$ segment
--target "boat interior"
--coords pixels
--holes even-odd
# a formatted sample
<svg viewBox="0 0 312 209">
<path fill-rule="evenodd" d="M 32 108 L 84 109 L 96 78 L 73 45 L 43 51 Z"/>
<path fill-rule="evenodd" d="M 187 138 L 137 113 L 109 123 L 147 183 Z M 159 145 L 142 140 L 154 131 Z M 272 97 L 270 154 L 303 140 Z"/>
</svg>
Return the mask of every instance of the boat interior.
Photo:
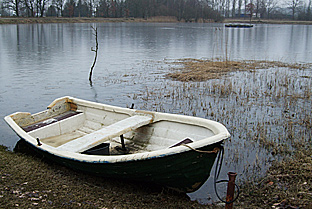
<svg viewBox="0 0 312 209">
<path fill-rule="evenodd" d="M 58 102 L 44 111 L 35 114 L 25 113 L 19 113 L 12 116 L 13 120 L 26 132 L 37 140 L 38 144 L 45 144 L 55 148 L 55 149 L 91 155 L 110 155 L 131 154 L 166 149 L 200 140 L 207 137 L 214 135 L 212 131 L 204 127 L 185 123 L 177 120 L 173 120 L 166 118 L 161 118 L 156 121 L 154 119 L 153 113 L 137 113 L 133 110 L 125 111 L 119 111 L 119 109 L 95 107 L 77 103 L 65 101 Z"/>
</svg>

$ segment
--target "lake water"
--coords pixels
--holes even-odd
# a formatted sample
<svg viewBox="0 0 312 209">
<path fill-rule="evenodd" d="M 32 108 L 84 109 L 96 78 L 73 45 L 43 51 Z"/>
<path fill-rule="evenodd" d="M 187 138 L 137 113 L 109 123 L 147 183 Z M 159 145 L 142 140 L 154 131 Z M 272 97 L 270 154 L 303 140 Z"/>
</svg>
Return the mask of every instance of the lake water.
<svg viewBox="0 0 312 209">
<path fill-rule="evenodd" d="M 46 24 L 0 25 L 0 118 L 17 111 L 25 111 L 33 113 L 43 110 L 56 98 L 67 95 L 89 100 L 125 107 L 135 104 L 134 108 L 199 116 L 213 119 L 225 124 L 232 134 L 231 140 L 225 143 L 225 161 L 222 171 L 222 178 L 227 178 L 226 173 L 231 170 L 242 176 L 255 175 L 253 171 L 263 173 L 271 157 L 258 143 L 242 140 L 249 138 L 254 133 L 246 131 L 246 127 L 265 124 L 264 114 L 275 115 L 281 111 L 283 101 L 276 101 L 274 110 L 264 107 L 269 101 L 263 99 L 247 101 L 249 109 L 237 108 L 238 93 L 229 100 L 212 95 L 214 85 L 222 85 L 228 87 L 229 81 L 233 92 L 240 86 L 239 92 L 246 90 L 257 92 L 261 86 L 274 81 L 273 72 L 286 78 L 299 76 L 297 80 L 292 81 L 299 95 L 302 88 L 311 88 L 311 71 L 287 71 L 279 69 L 263 70 L 255 73 L 251 76 L 246 72 L 233 73 L 231 80 L 216 80 L 204 82 L 186 83 L 166 79 L 164 75 L 169 72 L 175 60 L 183 58 L 209 59 L 216 58 L 226 58 L 234 60 L 267 60 L 291 63 L 310 63 L 312 55 L 312 25 L 256 25 L 250 29 L 225 28 L 224 24 L 176 23 L 110 23 L 78 24 Z M 0 144 L 13 148 L 19 139 L 1 119 L 0 122 Z M 99 52 L 93 76 L 93 86 L 89 85 L 88 74 L 94 58 L 91 48 L 96 45 L 91 26 L 98 28 Z M 204 203 L 210 198 L 214 199 L 210 180 L 195 194 L 190 197 Z M 305 107 L 297 110 L 298 115 L 311 111 L 311 101 L 301 100 L 297 103 Z M 269 130 L 272 135 L 280 131 L 277 125 Z M 203 104 L 212 108 L 209 112 L 202 108 Z M 258 163 L 260 156 L 266 159 Z M 274 116 L 275 121 L 283 116 Z M 299 108 L 296 103 L 292 108 Z M 249 169 L 256 164 L 257 168 Z M 239 150 L 245 150 L 244 154 Z"/>
</svg>

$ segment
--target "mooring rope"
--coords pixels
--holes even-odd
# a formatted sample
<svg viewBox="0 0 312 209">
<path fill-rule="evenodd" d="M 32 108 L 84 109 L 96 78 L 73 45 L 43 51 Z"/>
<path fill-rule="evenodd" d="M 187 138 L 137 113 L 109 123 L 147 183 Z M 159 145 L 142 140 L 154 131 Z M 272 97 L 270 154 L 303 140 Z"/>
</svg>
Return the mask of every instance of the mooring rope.
<svg viewBox="0 0 312 209">
<path fill-rule="evenodd" d="M 216 147 L 211 151 L 205 151 L 196 149 L 186 144 L 182 144 L 182 145 L 187 147 L 194 151 L 202 153 L 211 154 L 215 153 L 213 154 L 215 154 L 219 152 L 220 148 Z"/>
<path fill-rule="evenodd" d="M 229 201 L 224 201 L 219 195 L 216 186 L 216 184 L 225 182 L 229 182 L 229 180 L 217 180 L 221 171 L 223 160 L 224 153 L 224 149 L 222 145 L 221 148 L 217 147 L 216 147 L 211 151 L 205 151 L 196 149 L 186 144 L 182 144 L 182 145 L 187 147 L 194 151 L 201 153 L 211 154 L 215 154 L 219 152 L 218 157 L 216 163 L 215 173 L 214 180 L 214 187 L 216 195 L 220 201 L 227 204 L 231 204 L 232 203 L 238 199 L 240 192 L 239 187 L 236 183 L 235 186 L 237 191 L 237 195 L 233 200 Z M 221 165 L 218 167 L 219 163 Z"/>
<path fill-rule="evenodd" d="M 226 204 L 230 204 L 237 200 L 239 196 L 240 192 L 239 186 L 236 183 L 235 186 L 237 190 L 237 195 L 233 200 L 229 201 L 224 201 L 219 195 L 216 187 L 217 183 L 229 182 L 229 180 L 221 180 L 217 181 L 217 180 L 219 177 L 220 172 L 222 167 L 224 153 L 224 149 L 225 148 L 221 147 L 217 160 L 216 164 L 214 180 L 214 187 L 216 195 L 220 201 Z M 218 169 L 218 167 L 219 163 L 220 165 Z"/>
</svg>

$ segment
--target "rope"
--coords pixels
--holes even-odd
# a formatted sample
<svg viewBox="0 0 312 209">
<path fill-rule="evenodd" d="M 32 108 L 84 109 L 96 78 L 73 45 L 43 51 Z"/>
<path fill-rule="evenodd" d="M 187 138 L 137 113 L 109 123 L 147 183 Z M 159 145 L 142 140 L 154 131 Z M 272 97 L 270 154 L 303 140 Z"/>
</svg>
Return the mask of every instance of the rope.
<svg viewBox="0 0 312 209">
<path fill-rule="evenodd" d="M 216 186 L 217 183 L 229 182 L 229 180 L 221 180 L 217 181 L 218 178 L 221 170 L 223 159 L 224 151 L 223 147 L 222 147 L 217 159 L 215 171 L 214 183 L 214 187 L 216 195 L 220 201 L 226 204 L 230 204 L 237 200 L 239 196 L 240 192 L 239 186 L 236 183 L 235 186 L 237 190 L 237 195 L 233 200 L 229 201 L 224 201 L 219 195 Z M 219 170 L 218 168 L 219 162 L 220 163 Z"/>
<path fill-rule="evenodd" d="M 219 152 L 220 148 L 216 147 L 211 151 L 205 151 L 196 149 L 186 144 L 182 144 L 182 145 L 187 147 L 194 151 L 201 153 L 212 154 L 214 153 L 215 154 Z"/>
<path fill-rule="evenodd" d="M 220 148 L 216 147 L 211 151 L 204 151 L 196 149 L 186 144 L 182 144 L 182 145 L 187 147 L 194 151 L 201 153 L 211 154 L 213 153 L 215 154 L 219 152 L 216 164 L 214 182 L 214 187 L 216 195 L 220 201 L 227 204 L 231 204 L 232 203 L 238 199 L 240 192 L 239 187 L 236 183 L 235 186 L 237 191 L 237 195 L 233 200 L 229 201 L 224 201 L 219 195 L 216 186 L 217 183 L 229 182 L 229 180 L 221 180 L 217 181 L 218 177 L 219 179 L 219 173 L 220 175 L 223 160 L 224 152 L 224 148 L 222 147 Z M 219 163 L 221 165 L 218 167 Z"/>
</svg>

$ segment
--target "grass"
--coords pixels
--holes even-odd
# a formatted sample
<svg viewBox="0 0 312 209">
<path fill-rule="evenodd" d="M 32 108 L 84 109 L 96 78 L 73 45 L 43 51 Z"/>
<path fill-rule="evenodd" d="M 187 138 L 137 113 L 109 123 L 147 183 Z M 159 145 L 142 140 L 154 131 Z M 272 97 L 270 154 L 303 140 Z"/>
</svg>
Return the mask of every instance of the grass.
<svg viewBox="0 0 312 209">
<path fill-rule="evenodd" d="M 306 69 L 312 66 L 309 64 L 289 64 L 281 62 L 260 60 L 260 61 L 253 60 L 235 61 L 212 60 L 192 59 L 181 59 L 177 61 L 170 64 L 184 65 L 180 69 L 173 68 L 174 72 L 167 74 L 167 78 L 168 77 L 175 80 L 186 82 L 191 81 L 205 81 L 211 79 L 216 79 L 220 78 L 225 75 L 226 75 L 230 72 L 245 71 L 252 71 L 258 69 L 266 69 L 276 67 L 282 68 L 280 67 L 295 69 Z"/>
<path fill-rule="evenodd" d="M 97 18 L 91 17 L 74 17 L 70 18 L 64 17 L 41 17 L 37 18 L 27 17 L 0 17 L 0 24 L 21 24 L 44 23 L 85 23 L 108 22 L 179 22 L 176 17 L 168 16 L 155 16 L 157 17 L 141 18 L 107 18 L 95 17 Z M 249 18 L 245 19 L 237 19 L 227 18 L 222 22 L 227 23 L 241 23 L 264 24 L 300 24 L 311 25 L 312 21 L 304 21 L 282 20 L 276 20 L 254 19 L 250 22 Z M 211 20 L 207 20 L 204 22 L 211 22 Z"/>
<path fill-rule="evenodd" d="M 166 62 L 170 69 L 165 76 L 168 80 L 158 87 L 149 87 L 140 95 L 135 95 L 134 101 L 145 100 L 144 108 L 160 111 L 191 115 L 207 118 L 223 123 L 228 129 L 232 136 L 225 144 L 225 171 L 233 170 L 238 173 L 238 181 L 242 189 L 241 198 L 233 205 L 239 208 L 311 208 L 312 202 L 311 187 L 312 131 L 312 117 L 311 100 L 312 96 L 311 63 L 304 64 L 249 60 L 245 61 L 181 59 L 173 62 Z"/>
<path fill-rule="evenodd" d="M 237 207 L 246 208 L 312 208 L 312 154 L 311 145 L 306 149 L 300 148 L 294 152 L 291 158 L 284 159 L 283 161 L 275 162 L 268 171 L 266 176 L 255 182 L 246 182 L 242 187 L 242 194 L 236 204 Z"/>
<path fill-rule="evenodd" d="M 236 101 L 243 100 L 246 102 L 236 103 L 235 108 L 249 110 L 258 106 L 256 110 L 268 105 L 266 101 L 274 101 L 266 112 L 270 115 L 270 109 L 274 108 L 278 109 L 272 113 L 277 115 L 268 118 L 264 115 L 253 122 L 252 134 L 244 140 L 253 140 L 261 147 L 272 153 L 270 154 L 277 157 L 268 169 L 265 175 L 256 175 L 249 180 L 242 182 L 242 195 L 236 203 L 236 207 L 243 208 L 312 208 L 312 155 L 311 132 L 312 113 L 311 108 L 302 106 L 311 99 L 311 64 L 292 64 L 279 62 L 247 60 L 248 61 L 221 61 L 184 59 L 174 64 L 182 64 L 182 69 L 174 69 L 172 73 L 167 74 L 167 77 L 184 82 L 191 82 L 189 81 L 202 82 L 211 79 L 219 79 L 219 84 L 210 86 L 208 84 L 205 88 L 210 88 L 211 93 L 221 97 L 230 98 L 236 95 Z M 243 88 L 239 88 L 235 83 L 231 77 L 231 72 L 246 71 L 247 75 L 249 81 L 260 81 L 259 85 L 255 84 L 247 85 L 243 84 Z M 256 69 L 282 69 L 273 73 L 269 71 L 267 75 L 259 79 L 255 79 Z M 245 118 L 237 112 L 233 114 L 226 112 L 225 117 L 235 118 Z M 280 102 L 282 102 L 284 116 L 279 119 L 278 114 Z M 222 112 L 226 110 L 230 111 L 235 109 L 230 105 L 226 105 Z M 256 158 L 254 167 L 261 166 L 261 163 Z M 306 110 L 302 112 L 296 110 L 297 106 L 303 107 Z M 236 132 L 231 125 L 227 125 L 228 128 L 232 129 L 231 134 Z M 243 122 L 239 121 L 240 126 L 249 126 Z M 277 133 L 273 131 L 275 129 L 285 130 Z M 297 76 L 302 72 L 306 72 L 306 75 Z M 227 84 L 220 82 L 223 80 L 228 80 Z M 233 103 L 233 99 L 229 99 L 229 103 Z M 309 79 L 305 86 L 305 79 Z M 218 120 L 224 121 L 224 117 Z M 235 156 L 230 159 L 235 160 Z M 279 137 L 278 140 L 274 137 Z"/>
<path fill-rule="evenodd" d="M 3 208 L 58 208 L 62 207 L 71 208 L 182 208 L 219 208 L 215 205 L 213 206 L 201 205 L 196 202 L 191 202 L 186 196 L 156 187 L 130 182 L 119 181 L 112 179 L 105 179 L 80 173 L 52 163 L 48 163 L 36 157 L 19 153 L 8 152 L 5 147 L 0 146 L 1 171 L 0 192 L 0 202 Z M 284 161 L 274 163 L 267 173 L 266 177 L 261 178 L 254 182 L 246 182 L 241 188 L 240 198 L 234 204 L 234 208 L 272 208 L 273 205 L 276 208 L 311 208 L 312 200 L 312 152 L 311 148 L 297 150 L 293 156 Z"/>
<path fill-rule="evenodd" d="M 1 161 L 0 168 L 0 201 L 1 207 L 8 208 L 105 208 L 206 208 L 196 202 L 190 202 L 186 195 L 178 194 L 168 190 L 151 185 L 132 182 L 126 182 L 118 180 L 97 177 L 77 172 L 50 162 L 49 163 L 37 157 L 26 154 L 9 152 L 5 147 L 0 146 L 0 157 Z"/>
<path fill-rule="evenodd" d="M 176 18 L 174 17 L 166 17 L 161 16 L 157 17 L 151 17 L 147 19 L 141 18 L 106 18 L 96 17 L 98 18 L 92 17 L 75 17 L 71 18 L 65 17 L 42 17 L 38 18 L 16 17 L 0 17 L 0 24 L 28 24 L 41 23 L 39 24 L 48 23 L 90 23 L 111 22 L 177 22 Z"/>
</svg>

